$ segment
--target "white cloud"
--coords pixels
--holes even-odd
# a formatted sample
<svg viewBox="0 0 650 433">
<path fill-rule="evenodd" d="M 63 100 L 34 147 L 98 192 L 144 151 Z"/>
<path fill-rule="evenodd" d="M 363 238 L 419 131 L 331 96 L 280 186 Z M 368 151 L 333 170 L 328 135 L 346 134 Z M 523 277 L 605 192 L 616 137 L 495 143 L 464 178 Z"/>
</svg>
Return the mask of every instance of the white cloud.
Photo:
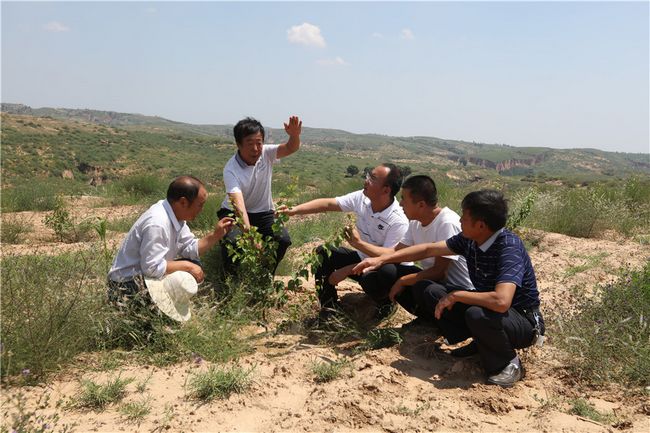
<svg viewBox="0 0 650 433">
<path fill-rule="evenodd" d="M 52 21 L 43 26 L 44 30 L 51 32 L 65 32 L 70 30 L 70 28 L 63 24 L 57 21 Z"/>
<path fill-rule="evenodd" d="M 322 66 L 346 66 L 350 64 L 340 57 L 336 56 L 338 57 L 336 57 L 332 59 L 321 59 L 317 61 L 318 64 Z"/>
<path fill-rule="evenodd" d="M 378 32 L 375 32 L 371 34 L 371 37 L 379 39 L 383 39 L 383 34 Z"/>
<path fill-rule="evenodd" d="M 293 26 L 287 30 L 287 38 L 291 43 L 300 44 L 307 46 L 325 47 L 326 44 L 319 27 L 308 23 L 303 23 L 302 25 Z"/>
<path fill-rule="evenodd" d="M 404 40 L 414 40 L 415 38 L 415 36 L 411 29 L 405 28 L 403 29 L 402 29 L 400 34 L 400 38 Z"/>
<path fill-rule="evenodd" d="M 154 7 L 148 7 L 144 9 L 145 13 L 149 14 L 153 14 L 152 15 L 157 13 L 157 9 Z"/>
</svg>

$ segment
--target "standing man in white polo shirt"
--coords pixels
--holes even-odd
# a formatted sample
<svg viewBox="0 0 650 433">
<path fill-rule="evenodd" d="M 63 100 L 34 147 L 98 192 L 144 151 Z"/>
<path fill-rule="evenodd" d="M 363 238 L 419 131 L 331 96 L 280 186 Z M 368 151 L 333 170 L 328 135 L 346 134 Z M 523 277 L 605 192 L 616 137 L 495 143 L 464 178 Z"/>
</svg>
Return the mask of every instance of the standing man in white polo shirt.
<svg viewBox="0 0 650 433">
<path fill-rule="evenodd" d="M 356 229 L 364 243 L 357 246 L 356 250 L 343 247 L 335 248 L 329 255 L 321 245 L 317 250 L 322 258 L 322 263 L 315 275 L 319 301 L 321 306 L 320 319 L 325 321 L 338 307 L 337 284 L 349 276 L 358 281 L 362 280 L 365 276 L 352 275 L 352 268 L 367 256 L 376 256 L 369 246 L 377 246 L 392 248 L 398 244 L 408 229 L 408 220 L 395 198 L 401 186 L 401 172 L 395 165 L 386 163 L 376 167 L 366 176 L 363 190 L 356 191 L 340 197 L 316 199 L 282 211 L 290 216 L 333 211 L 352 212 L 356 213 Z M 377 314 L 380 319 L 383 311 L 378 310 Z"/>
<path fill-rule="evenodd" d="M 207 197 L 207 192 L 202 182 L 193 176 L 180 176 L 173 180 L 167 189 L 167 198 L 156 203 L 140 216 L 129 231 L 118 251 L 108 275 L 108 296 L 110 301 L 116 302 L 123 298 L 132 298 L 146 288 L 143 278 L 159 279 L 176 271 L 184 271 L 190 273 L 198 283 L 203 281 L 204 273 L 199 261 L 199 256 L 214 246 L 230 229 L 233 223 L 232 218 L 224 218 L 217 222 L 214 231 L 201 239 L 197 239 L 190 230 L 186 221 L 192 221 L 202 210 Z"/>
<path fill-rule="evenodd" d="M 273 165 L 281 159 L 294 153 L 299 150 L 302 123 L 297 116 L 290 116 L 288 123 L 284 123 L 285 132 L 290 136 L 286 143 L 278 145 L 264 145 L 265 132 L 261 122 L 249 117 L 239 121 L 234 128 L 234 135 L 237 146 L 237 153 L 224 165 L 223 176 L 227 194 L 218 213 L 220 219 L 234 212 L 241 217 L 244 223 L 244 231 L 253 226 L 263 235 L 272 237 L 278 242 L 273 273 L 292 242 L 285 227 L 280 234 L 275 234 L 272 227 L 275 219 L 271 188 Z M 228 254 L 227 248 L 222 244 L 222 257 L 226 273 L 233 273 L 234 264 Z M 224 237 L 224 242 L 234 244 L 241 231 L 237 227 Z M 231 201 L 236 208 L 232 210 Z"/>
</svg>

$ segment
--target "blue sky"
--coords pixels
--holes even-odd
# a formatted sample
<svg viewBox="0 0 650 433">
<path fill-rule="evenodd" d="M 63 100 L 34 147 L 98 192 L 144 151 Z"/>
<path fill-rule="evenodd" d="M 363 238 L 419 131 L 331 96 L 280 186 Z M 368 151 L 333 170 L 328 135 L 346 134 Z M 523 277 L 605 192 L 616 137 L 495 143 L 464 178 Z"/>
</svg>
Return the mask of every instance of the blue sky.
<svg viewBox="0 0 650 433">
<path fill-rule="evenodd" d="M 234 123 L 247 114 L 277 128 L 292 114 L 300 115 L 306 126 L 405 136 L 422 135 L 519 146 L 588 147 L 614 151 L 650 153 L 649 2 L 537 2 L 327 3 L 123 2 L 117 3 L 63 2 L 30 3 L 2 1 L 2 102 L 21 102 L 34 107 L 90 108 L 155 115 L 184 122 L 210 124 Z"/>
</svg>

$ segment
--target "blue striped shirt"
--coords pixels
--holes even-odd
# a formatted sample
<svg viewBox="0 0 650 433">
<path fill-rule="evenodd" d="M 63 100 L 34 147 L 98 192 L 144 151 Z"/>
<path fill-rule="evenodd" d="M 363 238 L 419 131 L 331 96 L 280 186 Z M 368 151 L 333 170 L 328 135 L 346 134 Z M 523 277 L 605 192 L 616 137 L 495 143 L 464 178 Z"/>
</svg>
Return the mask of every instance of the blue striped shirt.
<svg viewBox="0 0 650 433">
<path fill-rule="evenodd" d="M 501 229 L 480 246 L 474 241 L 466 238 L 460 233 L 450 238 L 446 242 L 448 248 L 454 252 L 466 258 L 469 276 L 475 288 L 481 292 L 493 291 L 498 283 L 514 283 L 516 287 L 511 306 L 517 308 L 527 308 L 539 306 L 539 293 L 532 263 L 521 239 L 513 233 L 505 229 Z"/>
</svg>

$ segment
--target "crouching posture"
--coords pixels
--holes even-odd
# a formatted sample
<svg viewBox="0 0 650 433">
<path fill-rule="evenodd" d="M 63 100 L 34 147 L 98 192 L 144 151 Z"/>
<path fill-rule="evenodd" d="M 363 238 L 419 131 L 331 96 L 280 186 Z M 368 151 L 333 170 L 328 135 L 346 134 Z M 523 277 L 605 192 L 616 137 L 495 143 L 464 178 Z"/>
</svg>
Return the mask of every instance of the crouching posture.
<svg viewBox="0 0 650 433">
<path fill-rule="evenodd" d="M 122 243 L 108 274 L 108 300 L 114 303 L 124 303 L 136 296 L 140 295 L 157 306 L 167 316 L 180 321 L 188 320 L 190 316 L 188 299 L 197 292 L 197 284 L 203 281 L 204 273 L 199 260 L 199 256 L 214 246 L 230 229 L 233 223 L 232 218 L 224 218 L 217 222 L 214 231 L 201 239 L 197 239 L 190 230 L 186 221 L 192 221 L 202 210 L 207 198 L 207 192 L 201 181 L 191 176 L 182 176 L 175 179 L 168 187 L 167 198 L 154 204 L 135 222 Z"/>
<path fill-rule="evenodd" d="M 521 239 L 513 233 L 504 228 L 507 218 L 507 205 L 502 193 L 491 190 L 483 190 L 469 193 L 462 201 L 461 233 L 443 241 L 404 248 L 394 253 L 364 260 L 355 267 L 354 272 L 360 272 L 374 269 L 385 264 L 456 254 L 465 257 L 470 278 L 477 291 L 456 290 L 448 292 L 437 285 L 425 288 L 424 301 L 428 309 L 432 310 L 443 334 L 451 344 L 458 343 L 470 337 L 474 340 L 465 352 L 470 355 L 473 350 L 479 353 L 484 368 L 488 375 L 488 383 L 504 386 L 511 386 L 523 377 L 523 368 L 515 350 L 531 346 L 544 334 L 544 322 L 539 309 L 540 302 L 536 279 L 532 264 Z"/>
</svg>

